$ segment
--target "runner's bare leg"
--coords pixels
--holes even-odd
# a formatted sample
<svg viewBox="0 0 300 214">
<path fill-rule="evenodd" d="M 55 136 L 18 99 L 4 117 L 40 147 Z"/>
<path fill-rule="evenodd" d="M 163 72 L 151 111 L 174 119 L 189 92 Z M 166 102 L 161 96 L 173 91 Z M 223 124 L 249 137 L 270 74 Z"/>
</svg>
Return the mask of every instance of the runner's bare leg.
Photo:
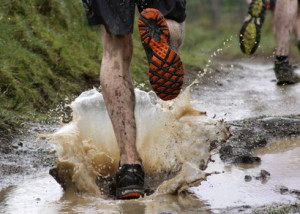
<svg viewBox="0 0 300 214">
<path fill-rule="evenodd" d="M 276 56 L 287 56 L 289 55 L 289 51 L 290 41 L 294 26 L 296 20 L 298 4 L 297 0 L 277 0 L 275 9 L 274 20 L 275 30 L 276 30 L 275 34 L 277 46 L 276 52 Z"/>
<path fill-rule="evenodd" d="M 134 114 L 135 102 L 134 88 L 130 74 L 129 69 L 132 56 L 133 47 L 131 35 L 117 36 L 108 34 L 103 26 L 101 27 L 103 44 L 103 55 L 100 76 L 101 87 L 106 107 L 114 128 L 115 135 L 120 149 L 120 157 L 121 165 L 125 164 L 132 164 L 134 163 L 141 164 L 141 159 L 137 151 L 136 144 L 136 122 Z M 184 39 L 184 23 L 178 23 L 172 20 L 167 20 L 173 47 L 178 51 Z"/>
<path fill-rule="evenodd" d="M 167 22 L 170 34 L 170 39 L 171 37 L 172 44 L 176 52 L 178 52 L 180 48 L 183 43 L 185 34 L 184 33 L 184 29 L 185 25 L 184 21 L 183 23 L 179 23 L 173 20 L 167 19 L 166 18 L 166 22 Z"/>
<path fill-rule="evenodd" d="M 300 39 L 300 6 L 298 2 L 298 11 L 297 18 L 295 26 L 295 32 L 296 38 L 299 43 Z"/>
<path fill-rule="evenodd" d="M 133 82 L 132 81 L 129 70 L 133 52 L 133 44 L 131 35 L 125 35 L 119 36 L 108 34 L 103 26 L 101 26 L 103 45 L 103 55 L 100 76 L 100 81 L 105 104 L 109 115 L 112 122 L 115 134 L 120 150 L 120 159 L 121 165 L 126 164 L 141 164 L 141 159 L 137 151 L 136 144 L 136 122 L 134 113 L 135 105 L 135 98 Z"/>
</svg>

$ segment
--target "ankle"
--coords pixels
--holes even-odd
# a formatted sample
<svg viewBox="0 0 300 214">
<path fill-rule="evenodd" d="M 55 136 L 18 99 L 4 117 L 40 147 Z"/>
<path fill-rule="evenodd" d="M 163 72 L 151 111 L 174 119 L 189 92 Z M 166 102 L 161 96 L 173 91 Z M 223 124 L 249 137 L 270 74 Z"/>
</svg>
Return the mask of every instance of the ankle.
<svg viewBox="0 0 300 214">
<path fill-rule="evenodd" d="M 119 165 L 122 166 L 126 164 L 130 165 L 135 164 L 143 165 L 142 164 L 142 160 L 140 159 L 133 159 L 127 158 L 129 159 L 124 159 L 120 160 Z"/>
</svg>

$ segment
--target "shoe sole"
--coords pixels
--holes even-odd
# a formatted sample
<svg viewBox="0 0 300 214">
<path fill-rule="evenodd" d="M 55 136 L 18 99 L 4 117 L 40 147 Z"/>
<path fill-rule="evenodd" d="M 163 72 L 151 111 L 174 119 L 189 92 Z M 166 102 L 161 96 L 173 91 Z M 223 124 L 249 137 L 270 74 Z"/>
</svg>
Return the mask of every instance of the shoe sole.
<svg viewBox="0 0 300 214">
<path fill-rule="evenodd" d="M 144 190 L 137 186 L 127 186 L 129 187 L 117 189 L 116 193 L 117 199 L 125 199 L 123 200 L 130 199 L 136 199 L 144 196 Z"/>
<path fill-rule="evenodd" d="M 167 101 L 176 98 L 179 94 L 181 90 L 183 83 L 183 78 L 184 72 L 183 65 L 179 56 L 172 48 L 170 42 L 169 34 L 169 30 L 166 22 L 162 14 L 156 9 L 149 8 L 142 11 L 138 23 L 139 30 L 143 44 L 147 52 L 151 52 L 150 57 L 148 57 L 149 63 L 149 71 L 148 75 L 149 77 L 150 83 L 154 91 L 160 99 Z M 158 28 L 160 32 L 155 34 L 153 29 Z"/>
<path fill-rule="evenodd" d="M 258 47 L 260 42 L 261 32 L 261 27 L 264 21 L 265 14 L 266 8 L 266 2 L 263 0 L 253 0 L 250 5 L 248 13 L 248 15 L 245 20 L 244 23 L 241 28 L 239 36 L 240 40 L 240 47 L 243 53 L 250 55 L 254 54 Z"/>
</svg>

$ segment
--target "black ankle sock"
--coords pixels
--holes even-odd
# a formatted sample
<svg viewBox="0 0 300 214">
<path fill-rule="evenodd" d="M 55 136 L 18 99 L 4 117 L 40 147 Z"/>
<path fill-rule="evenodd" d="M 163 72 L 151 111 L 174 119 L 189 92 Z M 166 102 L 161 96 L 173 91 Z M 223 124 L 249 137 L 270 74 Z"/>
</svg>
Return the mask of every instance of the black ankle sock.
<svg viewBox="0 0 300 214">
<path fill-rule="evenodd" d="M 288 56 L 276 56 L 275 61 L 276 62 L 288 62 L 289 61 Z"/>
<path fill-rule="evenodd" d="M 297 38 L 297 44 L 299 51 L 300 49 L 300 38 Z"/>
</svg>

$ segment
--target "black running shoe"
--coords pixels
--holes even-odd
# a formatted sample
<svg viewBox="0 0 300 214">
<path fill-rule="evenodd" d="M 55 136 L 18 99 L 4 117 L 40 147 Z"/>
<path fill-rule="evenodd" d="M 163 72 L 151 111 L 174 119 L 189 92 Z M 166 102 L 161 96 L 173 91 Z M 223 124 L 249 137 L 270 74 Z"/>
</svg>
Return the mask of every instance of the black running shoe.
<svg viewBox="0 0 300 214">
<path fill-rule="evenodd" d="M 266 4 L 265 0 L 252 0 L 252 1 L 249 8 L 248 14 L 240 31 L 239 38 L 240 36 L 240 47 L 243 53 L 250 55 L 254 53 L 259 45 L 260 41 L 261 31 L 262 23 L 263 25 L 266 9 Z"/>
<path fill-rule="evenodd" d="M 125 165 L 119 167 L 116 174 L 116 195 L 117 199 L 132 199 L 139 198 L 144 196 L 144 171 L 141 165 L 137 164 L 123 164 Z"/>
<path fill-rule="evenodd" d="M 275 60 L 274 67 L 275 75 L 277 79 L 277 85 L 290 84 L 294 84 L 295 82 L 295 77 L 292 66 L 291 65 L 288 60 L 288 59 L 281 61 Z"/>
</svg>

